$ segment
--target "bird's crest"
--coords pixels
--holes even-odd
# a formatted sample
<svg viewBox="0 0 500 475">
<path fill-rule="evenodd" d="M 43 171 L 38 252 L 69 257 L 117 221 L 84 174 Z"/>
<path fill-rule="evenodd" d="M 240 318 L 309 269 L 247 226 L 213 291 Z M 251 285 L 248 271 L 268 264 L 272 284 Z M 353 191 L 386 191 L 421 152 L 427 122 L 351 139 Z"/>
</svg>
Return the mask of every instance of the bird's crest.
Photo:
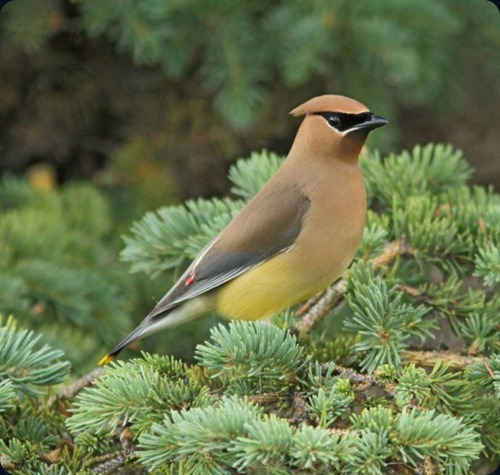
<svg viewBox="0 0 500 475">
<path fill-rule="evenodd" d="M 339 112 L 351 114 L 358 114 L 364 112 L 368 112 L 368 108 L 361 103 L 353 99 L 344 96 L 336 95 L 322 95 L 309 100 L 292 110 L 290 114 L 295 117 L 323 112 Z"/>
</svg>

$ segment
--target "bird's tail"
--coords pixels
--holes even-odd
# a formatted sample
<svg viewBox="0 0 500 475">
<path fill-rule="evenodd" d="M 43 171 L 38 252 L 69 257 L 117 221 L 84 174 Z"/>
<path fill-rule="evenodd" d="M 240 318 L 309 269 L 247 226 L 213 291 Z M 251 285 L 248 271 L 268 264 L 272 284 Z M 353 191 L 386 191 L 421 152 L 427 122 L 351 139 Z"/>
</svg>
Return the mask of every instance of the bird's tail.
<svg viewBox="0 0 500 475">
<path fill-rule="evenodd" d="M 111 362 L 116 358 L 120 351 L 126 347 L 130 343 L 144 334 L 144 329 L 142 324 L 141 324 L 119 343 L 97 363 L 101 366 L 105 365 Z"/>
<path fill-rule="evenodd" d="M 197 318 L 213 309 L 214 300 L 213 296 L 203 295 L 184 302 L 172 308 L 168 308 L 167 310 L 158 312 L 156 308 L 126 337 L 98 362 L 99 366 L 104 365 L 114 360 L 120 351 L 133 341 L 161 330 L 174 327 L 178 325 Z"/>
</svg>

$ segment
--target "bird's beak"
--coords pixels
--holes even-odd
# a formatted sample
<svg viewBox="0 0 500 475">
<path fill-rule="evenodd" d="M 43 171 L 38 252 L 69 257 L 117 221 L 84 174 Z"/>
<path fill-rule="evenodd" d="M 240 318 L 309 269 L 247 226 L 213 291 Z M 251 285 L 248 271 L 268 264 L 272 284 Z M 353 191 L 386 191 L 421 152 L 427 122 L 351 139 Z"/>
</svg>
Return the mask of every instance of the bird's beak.
<svg viewBox="0 0 500 475">
<path fill-rule="evenodd" d="M 387 124 L 388 122 L 387 120 L 379 116 L 372 114 L 370 118 L 363 122 L 356 125 L 350 129 L 345 132 L 348 133 L 357 130 L 365 130 L 370 131 L 376 128 L 381 127 Z"/>
</svg>

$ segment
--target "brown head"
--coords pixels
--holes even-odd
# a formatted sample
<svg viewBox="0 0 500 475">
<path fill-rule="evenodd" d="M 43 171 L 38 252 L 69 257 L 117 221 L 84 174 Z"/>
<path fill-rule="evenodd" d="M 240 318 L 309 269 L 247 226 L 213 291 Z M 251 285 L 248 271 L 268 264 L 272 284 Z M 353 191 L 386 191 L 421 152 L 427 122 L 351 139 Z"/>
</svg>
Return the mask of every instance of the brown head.
<svg viewBox="0 0 500 475">
<path fill-rule="evenodd" d="M 301 154 L 305 153 L 313 154 L 319 158 L 324 157 L 328 158 L 334 156 L 340 159 L 349 161 L 357 160 L 360 151 L 370 131 L 387 124 L 387 120 L 375 115 L 363 104 L 355 100 L 343 96 L 333 95 L 324 95 L 313 98 L 293 110 L 289 113 L 295 117 L 306 115 L 300 127 L 293 145 L 292 150 Z"/>
</svg>

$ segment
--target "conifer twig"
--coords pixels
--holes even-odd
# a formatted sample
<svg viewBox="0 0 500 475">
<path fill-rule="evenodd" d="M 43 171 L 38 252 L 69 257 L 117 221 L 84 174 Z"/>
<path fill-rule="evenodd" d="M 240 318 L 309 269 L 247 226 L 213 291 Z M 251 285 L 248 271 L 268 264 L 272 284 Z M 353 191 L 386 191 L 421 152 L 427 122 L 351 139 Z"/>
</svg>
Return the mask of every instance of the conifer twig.
<svg viewBox="0 0 500 475">
<path fill-rule="evenodd" d="M 308 335 L 316 324 L 333 308 L 340 302 L 347 290 L 347 281 L 345 274 L 321 294 L 319 298 L 314 297 L 298 310 L 297 315 L 303 317 L 296 325 L 299 335 L 304 336 Z M 392 263 L 398 256 L 410 253 L 410 248 L 404 236 L 386 245 L 382 253 L 371 260 L 374 270 L 376 270 L 383 266 Z"/>
<path fill-rule="evenodd" d="M 70 384 L 62 388 L 55 394 L 50 397 L 47 402 L 47 406 L 51 406 L 56 400 L 61 399 L 69 399 L 73 397 L 84 388 L 92 384 L 94 380 L 100 377 L 106 372 L 106 368 L 97 368 L 89 373 L 83 376 Z"/>
<path fill-rule="evenodd" d="M 320 320 L 333 308 L 338 304 L 347 290 L 347 279 L 343 277 L 325 290 L 322 295 L 304 315 L 299 323 L 296 325 L 299 335 L 304 336 L 308 335 L 316 324 Z"/>
<path fill-rule="evenodd" d="M 284 397 L 282 393 L 278 392 L 274 392 L 272 393 L 267 393 L 256 395 L 252 395 L 248 397 L 249 400 L 257 404 L 263 404 L 270 403 L 278 401 Z"/>
<path fill-rule="evenodd" d="M 119 451 L 113 454 L 109 454 L 111 457 L 93 469 L 92 468 L 92 473 L 98 475 L 109 475 L 117 472 L 118 469 L 124 466 L 131 457 L 135 459 L 139 459 L 139 453 L 137 452 L 126 453 Z"/>
<path fill-rule="evenodd" d="M 292 399 L 294 412 L 293 419 L 294 422 L 297 427 L 300 427 L 303 423 L 310 422 L 310 411 L 307 402 L 303 396 L 297 391 L 293 395 Z"/>
<path fill-rule="evenodd" d="M 414 363 L 419 366 L 428 367 L 434 367 L 437 362 L 441 361 L 449 365 L 450 369 L 461 370 L 475 363 L 485 361 L 482 357 L 467 356 L 449 352 L 421 351 L 406 351 L 403 356 L 405 363 Z"/>
<path fill-rule="evenodd" d="M 376 386 L 384 390 L 387 397 L 392 398 L 394 397 L 394 385 L 381 380 L 375 375 L 361 373 L 351 368 L 344 367 L 336 364 L 335 371 L 341 378 L 349 380 L 356 388 L 357 394 L 366 396 L 367 392 L 371 387 Z"/>
</svg>

